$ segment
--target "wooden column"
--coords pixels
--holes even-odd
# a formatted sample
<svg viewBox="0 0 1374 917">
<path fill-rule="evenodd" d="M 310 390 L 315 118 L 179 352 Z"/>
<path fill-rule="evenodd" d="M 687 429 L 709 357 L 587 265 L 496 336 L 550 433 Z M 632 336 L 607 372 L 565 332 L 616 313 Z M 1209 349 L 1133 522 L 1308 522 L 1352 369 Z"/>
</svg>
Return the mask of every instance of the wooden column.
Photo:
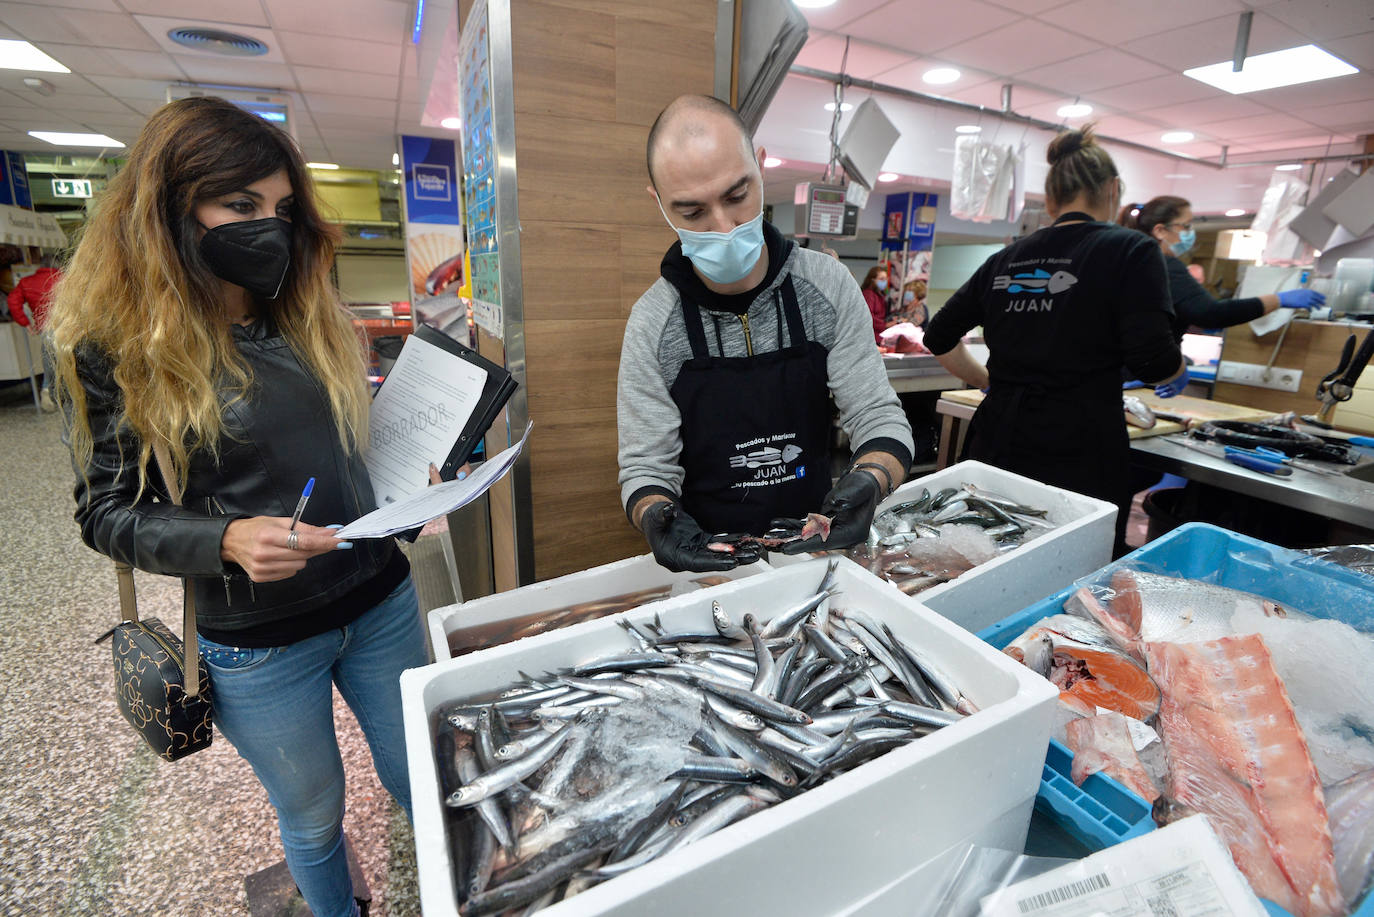
<svg viewBox="0 0 1374 917">
<path fill-rule="evenodd" d="M 643 538 L 624 519 L 617 481 L 616 379 L 624 326 L 633 303 L 658 277 L 658 263 L 674 238 L 648 193 L 644 148 L 649 126 L 667 101 L 684 92 L 712 92 L 716 0 L 523 0 L 513 6 L 512 31 L 515 117 L 529 416 L 535 425 L 530 442 L 536 578 L 546 579 L 647 551 Z"/>
</svg>

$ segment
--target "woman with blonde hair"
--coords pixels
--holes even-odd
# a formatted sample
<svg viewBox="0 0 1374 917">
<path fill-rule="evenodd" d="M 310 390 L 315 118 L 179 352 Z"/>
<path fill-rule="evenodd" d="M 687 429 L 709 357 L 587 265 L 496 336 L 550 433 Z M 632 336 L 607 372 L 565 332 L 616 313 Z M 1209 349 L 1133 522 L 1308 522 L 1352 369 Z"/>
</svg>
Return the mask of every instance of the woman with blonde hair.
<svg viewBox="0 0 1374 917">
<path fill-rule="evenodd" d="M 253 768 L 276 809 L 288 866 L 310 910 L 319 917 L 356 915 L 343 843 L 344 775 L 332 716 L 332 684 L 357 714 L 383 784 L 409 815 L 410 805 L 398 679 L 402 670 L 427 662 L 408 563 L 390 538 L 344 543 L 325 524 L 351 521 L 375 507 L 363 456 L 368 402 L 362 346 L 329 281 L 337 233 L 321 219 L 308 171 L 289 136 L 219 98 L 198 98 L 169 103 L 151 116 L 89 221 L 57 295 L 50 318 L 58 373 L 58 399 L 65 411 L 76 476 L 76 517 L 89 547 L 146 571 L 186 578 L 198 604 L 200 650 L 212 685 L 215 726 Z M 316 481 L 302 520 L 293 530 L 290 517 L 308 479 Z M 181 485 L 183 506 L 172 505 L 165 475 Z"/>
</svg>

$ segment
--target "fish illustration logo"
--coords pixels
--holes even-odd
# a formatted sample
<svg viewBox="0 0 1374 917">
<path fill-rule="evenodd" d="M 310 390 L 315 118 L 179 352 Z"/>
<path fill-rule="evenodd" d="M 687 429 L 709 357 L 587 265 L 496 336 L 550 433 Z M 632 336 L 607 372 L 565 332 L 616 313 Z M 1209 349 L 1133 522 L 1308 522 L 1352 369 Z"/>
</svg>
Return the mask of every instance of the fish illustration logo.
<svg viewBox="0 0 1374 917">
<path fill-rule="evenodd" d="M 994 291 L 1005 291 L 1009 293 L 1056 294 L 1067 290 L 1077 283 L 1078 278 L 1065 271 L 1057 271 L 1052 274 L 1042 269 L 1037 269 L 1033 272 L 1010 275 L 999 275 L 994 278 L 993 287 Z"/>
<path fill-rule="evenodd" d="M 774 447 L 765 447 L 740 455 L 730 457 L 730 466 L 734 468 L 755 468 L 772 465 L 788 465 L 802 455 L 803 450 L 794 444 L 788 444 L 780 450 Z"/>
</svg>

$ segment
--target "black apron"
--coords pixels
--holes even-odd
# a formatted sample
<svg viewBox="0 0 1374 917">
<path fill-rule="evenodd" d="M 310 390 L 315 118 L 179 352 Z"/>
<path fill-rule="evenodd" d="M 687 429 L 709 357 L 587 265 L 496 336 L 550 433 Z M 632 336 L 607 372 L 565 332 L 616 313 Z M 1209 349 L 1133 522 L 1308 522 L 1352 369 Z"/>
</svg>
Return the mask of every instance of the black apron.
<svg viewBox="0 0 1374 917">
<path fill-rule="evenodd" d="M 1129 441 L 1123 415 L 1120 370 L 1088 374 L 1069 387 L 991 381 L 987 395 L 971 421 L 966 448 L 967 457 L 1055 486 L 1107 501 L 1118 505 L 1118 531 L 1124 531 L 1125 518 L 1130 509 Z M 1062 215 L 1054 225 L 1073 219 L 1094 219 L 1086 214 L 1074 212 Z M 1062 323 L 1068 310 L 1055 313 L 1055 320 Z"/>
<path fill-rule="evenodd" d="M 685 510 L 708 532 L 763 533 L 776 517 L 799 517 L 818 509 L 831 486 L 828 455 L 831 414 L 828 388 L 827 349 L 808 340 L 790 275 L 779 286 L 789 346 L 783 349 L 780 317 L 777 351 L 750 356 L 728 358 L 709 355 L 700 309 L 684 299 L 681 307 L 692 352 L 669 391 L 681 414 L 681 465 L 685 472 L 681 500 Z"/>
</svg>

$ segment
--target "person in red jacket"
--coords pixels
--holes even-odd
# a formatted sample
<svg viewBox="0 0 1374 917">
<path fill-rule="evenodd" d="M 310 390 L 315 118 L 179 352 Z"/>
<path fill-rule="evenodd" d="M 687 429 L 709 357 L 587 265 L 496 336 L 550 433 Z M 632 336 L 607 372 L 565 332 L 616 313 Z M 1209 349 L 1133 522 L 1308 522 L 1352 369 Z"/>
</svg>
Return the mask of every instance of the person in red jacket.
<svg viewBox="0 0 1374 917">
<path fill-rule="evenodd" d="M 20 279 L 8 296 L 8 307 L 14 321 L 22 326 L 28 327 L 31 333 L 40 334 L 43 329 L 54 286 L 60 278 L 60 272 L 50 265 L 51 258 L 45 256 L 38 270 Z M 52 381 L 54 377 L 46 346 L 43 350 L 43 378 L 40 401 L 43 412 L 52 412 L 56 410 L 56 405 L 52 397 Z M 24 308 L 27 304 L 34 320 L 31 324 Z"/>
<path fill-rule="evenodd" d="M 871 314 L 875 343 L 879 343 L 881 333 L 886 327 L 887 311 L 886 294 L 888 283 L 888 272 L 884 266 L 879 265 L 870 269 L 861 285 L 861 291 Z"/>
</svg>

